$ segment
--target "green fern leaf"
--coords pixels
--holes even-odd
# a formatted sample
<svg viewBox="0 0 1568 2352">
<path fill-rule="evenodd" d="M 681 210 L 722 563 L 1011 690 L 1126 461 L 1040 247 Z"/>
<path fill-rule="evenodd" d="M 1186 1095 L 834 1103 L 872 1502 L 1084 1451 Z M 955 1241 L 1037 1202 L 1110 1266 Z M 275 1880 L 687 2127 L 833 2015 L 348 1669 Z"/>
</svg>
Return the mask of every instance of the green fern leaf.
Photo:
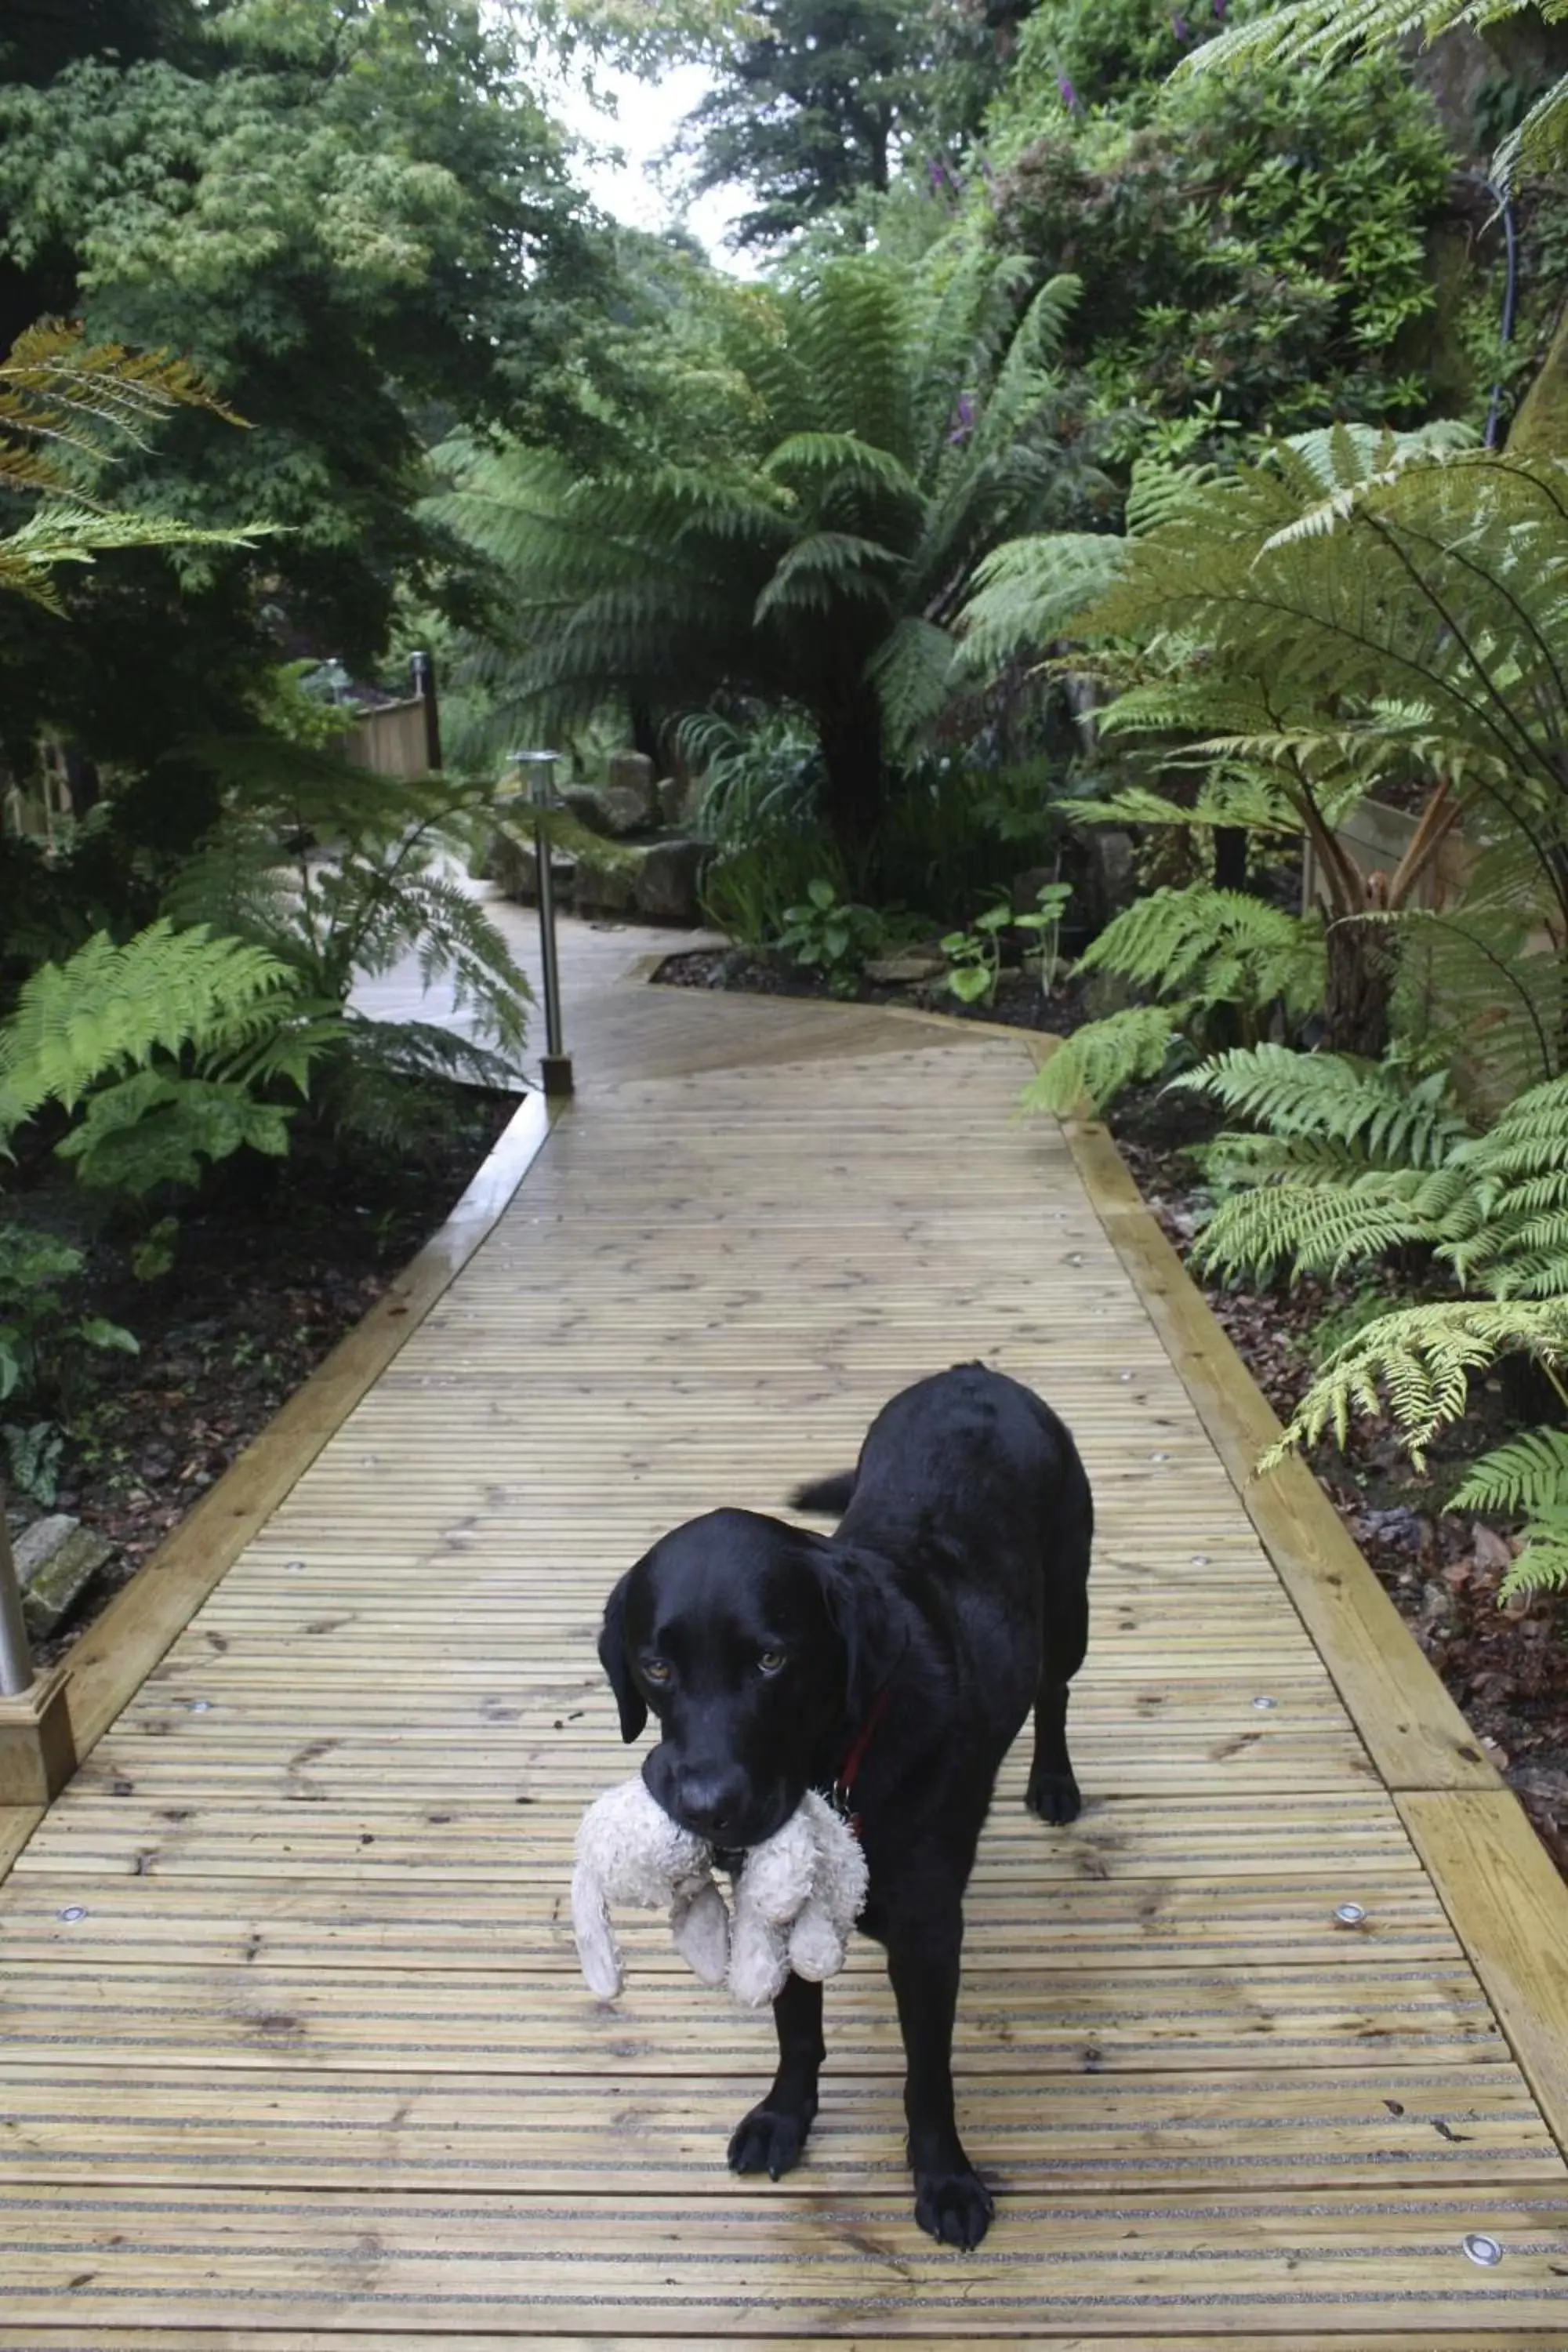
<svg viewBox="0 0 1568 2352">
<path fill-rule="evenodd" d="M 1180 1002 L 1163 1005 L 1131 1007 L 1079 1028 L 1061 1042 L 1020 1097 L 1022 1108 L 1066 1117 L 1088 1108 L 1096 1111 L 1131 1083 L 1163 1075 L 1173 1046 L 1180 1042 L 1183 1023 L 1194 1008 Z"/>
</svg>

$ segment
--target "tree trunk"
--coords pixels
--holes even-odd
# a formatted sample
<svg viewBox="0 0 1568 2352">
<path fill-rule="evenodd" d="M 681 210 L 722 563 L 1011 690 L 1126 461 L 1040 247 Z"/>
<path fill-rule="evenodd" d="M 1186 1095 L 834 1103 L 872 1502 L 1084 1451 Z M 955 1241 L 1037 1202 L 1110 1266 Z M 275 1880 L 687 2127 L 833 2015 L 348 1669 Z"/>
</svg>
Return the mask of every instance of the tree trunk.
<svg viewBox="0 0 1568 2352">
<path fill-rule="evenodd" d="M 884 806 L 885 782 L 880 713 L 875 698 L 868 690 L 816 715 L 826 775 L 826 815 L 830 828 L 852 866 L 862 862 L 875 837 Z"/>
<path fill-rule="evenodd" d="M 1247 887 L 1247 833 L 1245 827 L 1221 826 L 1215 828 L 1214 835 L 1214 887 L 1217 889 L 1245 892 Z"/>
<path fill-rule="evenodd" d="M 1325 1046 L 1331 1050 L 1379 1059 L 1386 1049 L 1390 1035 L 1390 1012 L 1395 969 L 1383 926 L 1351 919 L 1331 923 L 1327 935 L 1328 971 Z"/>
</svg>

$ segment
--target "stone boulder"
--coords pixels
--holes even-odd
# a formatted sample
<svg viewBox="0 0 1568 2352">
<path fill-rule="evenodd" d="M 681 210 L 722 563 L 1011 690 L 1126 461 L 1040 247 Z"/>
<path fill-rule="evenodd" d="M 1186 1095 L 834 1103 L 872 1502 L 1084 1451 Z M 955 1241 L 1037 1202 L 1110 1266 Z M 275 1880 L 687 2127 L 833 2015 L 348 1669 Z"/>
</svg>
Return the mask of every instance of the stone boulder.
<svg viewBox="0 0 1568 2352">
<path fill-rule="evenodd" d="M 635 912 L 639 867 L 618 866 L 615 869 L 595 868 L 584 864 L 577 869 L 574 895 L 574 910 L 582 916 L 626 915 Z"/>
<path fill-rule="evenodd" d="M 104 1537 L 68 1515 L 56 1514 L 39 1519 L 24 1528 L 15 1540 L 14 1559 L 22 1596 L 24 1620 L 30 1640 L 45 1640 L 62 1622 L 89 1582 L 111 1556 L 113 1548 Z"/>
<path fill-rule="evenodd" d="M 627 750 L 612 755 L 607 763 L 606 788 L 609 793 L 626 796 L 639 811 L 634 829 L 652 826 L 658 821 L 653 761 L 643 754 Z"/>
<path fill-rule="evenodd" d="M 702 872 L 710 855 L 710 845 L 695 838 L 676 838 L 652 843 L 644 853 L 635 886 L 635 911 L 650 920 L 689 924 L 697 921 L 700 912 L 698 895 Z"/>
<path fill-rule="evenodd" d="M 575 785 L 565 788 L 561 795 L 562 805 L 587 829 L 607 839 L 616 839 L 648 829 L 647 796 L 620 785 L 594 786 Z"/>
<path fill-rule="evenodd" d="M 696 824 L 703 790 L 697 779 L 669 776 L 659 780 L 655 788 L 658 821 L 661 826 L 679 832 L 691 833 Z"/>
</svg>

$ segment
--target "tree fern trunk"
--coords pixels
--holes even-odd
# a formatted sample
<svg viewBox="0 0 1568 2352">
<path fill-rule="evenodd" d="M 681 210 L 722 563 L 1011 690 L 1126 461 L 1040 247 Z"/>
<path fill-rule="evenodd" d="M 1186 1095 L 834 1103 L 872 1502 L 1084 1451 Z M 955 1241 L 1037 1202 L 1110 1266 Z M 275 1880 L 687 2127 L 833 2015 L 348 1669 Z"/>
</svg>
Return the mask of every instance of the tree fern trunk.
<svg viewBox="0 0 1568 2352">
<path fill-rule="evenodd" d="M 880 711 L 874 697 L 868 691 L 818 714 L 818 727 L 826 774 L 826 817 L 845 855 L 853 862 L 870 845 L 881 817 L 886 795 Z"/>
<path fill-rule="evenodd" d="M 1329 1049 L 1378 1059 L 1386 1050 L 1390 1035 L 1390 1011 L 1394 978 L 1394 966 L 1383 926 L 1342 919 L 1331 925 L 1327 935 L 1328 970 L 1325 1046 Z"/>
</svg>

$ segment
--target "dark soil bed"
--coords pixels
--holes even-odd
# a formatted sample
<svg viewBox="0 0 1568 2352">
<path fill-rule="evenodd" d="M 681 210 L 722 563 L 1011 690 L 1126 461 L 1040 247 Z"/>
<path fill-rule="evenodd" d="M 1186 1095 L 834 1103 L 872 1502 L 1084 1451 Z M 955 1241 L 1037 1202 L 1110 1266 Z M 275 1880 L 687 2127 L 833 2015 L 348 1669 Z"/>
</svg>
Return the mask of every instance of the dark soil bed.
<svg viewBox="0 0 1568 2352">
<path fill-rule="evenodd" d="M 1082 992 L 1071 981 L 1045 995 L 1036 979 L 1020 971 L 1004 971 L 994 1003 L 963 1004 L 938 982 L 910 986 L 862 981 L 843 1001 L 905 1006 L 1063 1035 L 1092 1016 L 1083 1003 Z M 690 950 L 666 958 L 655 975 L 658 984 L 689 988 L 722 989 L 773 995 L 816 998 L 827 993 L 818 974 L 800 968 L 785 957 L 741 949 Z"/>
<path fill-rule="evenodd" d="M 124 1235 L 92 1238 L 72 1229 L 81 1202 L 55 1162 L 40 1156 L 19 1171 L 0 1204 L 0 1221 L 36 1225 L 88 1244 L 88 1264 L 69 1292 L 73 1314 L 105 1317 L 134 1333 L 140 1352 L 80 1358 L 69 1401 L 53 1403 L 64 1434 L 47 1508 L 75 1515 L 114 1544 L 114 1555 L 56 1637 L 39 1646 L 40 1664 L 59 1657 L 346 1331 L 362 1317 L 449 1213 L 518 1105 L 515 1097 L 424 1088 L 395 1148 L 298 1132 L 286 1161 L 237 1160 L 216 1170 L 198 1198 L 181 1211 L 174 1264 L 158 1279 L 140 1283 L 130 1275 Z M 47 1405 L 0 1409 L 0 1419 L 31 1424 Z M 12 1528 L 46 1506 L 12 1496 Z"/>
<path fill-rule="evenodd" d="M 1466 1423 L 1433 1450 L 1425 1474 L 1413 1469 L 1385 1428 L 1358 1423 L 1345 1450 L 1320 1448 L 1311 1465 L 1346 1525 L 1500 1771 L 1520 1795 L 1557 1864 L 1568 1876 L 1568 1601 L 1541 1598 L 1500 1609 L 1496 1591 L 1512 1557 L 1505 1524 L 1448 1515 L 1441 1508 L 1465 1462 L 1498 1442 L 1514 1426 L 1546 1417 L 1537 1400 L 1513 1400 L 1493 1381 L 1478 1395 Z M 1326 1317 L 1342 1317 L 1361 1303 L 1363 1287 L 1300 1281 L 1264 1293 L 1220 1288 L 1199 1279 L 1205 1296 L 1251 1373 L 1282 1419 L 1288 1419 L 1313 1375 L 1313 1335 Z M 1204 1213 L 1200 1172 L 1190 1150 L 1215 1131 L 1215 1111 L 1194 1097 L 1145 1087 L 1122 1097 L 1107 1120 L 1145 1199 L 1184 1258 Z M 656 976 L 664 984 L 756 989 L 771 993 L 823 994 L 820 981 L 776 958 L 724 950 L 670 957 Z M 1006 974 L 994 1005 L 973 1008 L 977 1018 L 1061 1034 L 1094 1016 L 1071 982 L 1043 1000 L 1036 982 Z M 858 999 L 961 1013 L 965 1010 L 939 988 L 858 990 Z"/>
</svg>

